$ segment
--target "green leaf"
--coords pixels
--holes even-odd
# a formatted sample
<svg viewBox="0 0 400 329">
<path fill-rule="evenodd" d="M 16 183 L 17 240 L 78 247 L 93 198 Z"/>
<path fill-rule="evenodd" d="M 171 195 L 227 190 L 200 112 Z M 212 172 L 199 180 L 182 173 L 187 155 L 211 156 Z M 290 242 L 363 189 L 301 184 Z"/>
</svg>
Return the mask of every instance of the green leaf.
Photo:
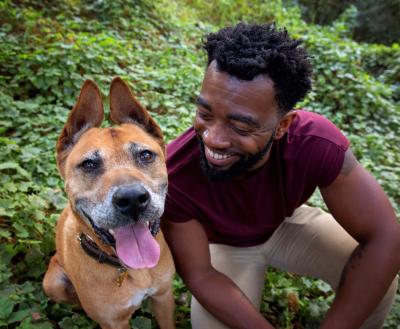
<svg viewBox="0 0 400 329">
<path fill-rule="evenodd" d="M 16 328 L 19 329 L 53 329 L 53 327 L 51 323 L 47 321 L 33 322 L 32 321 L 30 317 L 28 318 L 27 318 Z"/>
<path fill-rule="evenodd" d="M 7 321 L 10 324 L 23 321 L 25 319 L 31 315 L 31 310 L 29 309 L 23 309 L 25 310 L 21 310 L 14 312 L 12 312 Z"/>
<path fill-rule="evenodd" d="M 58 323 L 61 328 L 64 329 L 74 329 L 78 328 L 74 323 L 73 319 L 70 317 L 65 317 Z"/>
<path fill-rule="evenodd" d="M 8 318 L 12 312 L 15 305 L 15 302 L 12 301 L 8 298 L 1 297 L 0 300 L 0 319 L 4 319 L 3 320 Z"/>
<path fill-rule="evenodd" d="M 97 325 L 92 321 L 86 317 L 79 314 L 74 314 L 70 317 L 65 317 L 58 323 L 59 325 L 62 329 L 88 329 L 97 327 Z"/>
<path fill-rule="evenodd" d="M 28 172 L 24 169 L 17 163 L 13 162 L 5 162 L 0 164 L 0 170 L 2 170 L 13 169 L 17 171 L 17 173 L 26 178 L 30 179 L 31 177 L 30 173 Z"/>
<path fill-rule="evenodd" d="M 151 329 L 151 319 L 140 316 L 138 316 L 131 320 L 131 328 L 134 329 Z"/>
</svg>

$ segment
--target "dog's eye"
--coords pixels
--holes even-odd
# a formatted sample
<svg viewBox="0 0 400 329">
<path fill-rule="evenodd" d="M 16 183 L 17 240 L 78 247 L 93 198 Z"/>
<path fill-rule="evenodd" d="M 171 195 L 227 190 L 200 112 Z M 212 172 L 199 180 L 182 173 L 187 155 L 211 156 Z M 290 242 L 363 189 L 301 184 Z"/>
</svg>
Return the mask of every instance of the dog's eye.
<svg viewBox="0 0 400 329">
<path fill-rule="evenodd" d="M 100 164 L 99 162 L 92 159 L 85 159 L 80 165 L 81 168 L 85 171 L 91 171 L 95 170 L 99 168 Z"/>
<path fill-rule="evenodd" d="M 152 151 L 146 150 L 144 150 L 140 152 L 138 156 L 140 162 L 146 164 L 153 162 L 155 160 L 155 156 L 156 156 Z"/>
</svg>

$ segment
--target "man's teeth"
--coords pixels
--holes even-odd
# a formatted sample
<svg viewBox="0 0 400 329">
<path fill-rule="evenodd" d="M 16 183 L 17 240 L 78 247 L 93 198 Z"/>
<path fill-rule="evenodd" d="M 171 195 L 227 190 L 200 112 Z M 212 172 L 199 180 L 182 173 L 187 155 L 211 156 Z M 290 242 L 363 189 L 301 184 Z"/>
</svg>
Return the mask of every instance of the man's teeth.
<svg viewBox="0 0 400 329">
<path fill-rule="evenodd" d="M 220 160 L 226 159 L 232 156 L 232 154 L 223 154 L 215 152 L 210 149 L 206 147 L 206 151 L 210 157 L 211 156 L 213 159 Z"/>
</svg>

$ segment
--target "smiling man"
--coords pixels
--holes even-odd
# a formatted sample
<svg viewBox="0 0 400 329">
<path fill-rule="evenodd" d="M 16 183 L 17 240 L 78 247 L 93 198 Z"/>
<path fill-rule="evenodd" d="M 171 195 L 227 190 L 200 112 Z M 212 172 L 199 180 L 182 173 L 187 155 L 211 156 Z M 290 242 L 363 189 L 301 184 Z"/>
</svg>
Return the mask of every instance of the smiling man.
<svg viewBox="0 0 400 329">
<path fill-rule="evenodd" d="M 226 28 L 208 36 L 204 46 L 208 54 L 208 62 L 202 87 L 197 99 L 197 111 L 193 126 L 168 146 L 169 189 L 163 224 L 164 231 L 175 259 L 177 270 L 192 293 L 192 324 L 194 329 L 235 328 L 273 328 L 259 312 L 265 272 L 269 266 L 292 272 L 325 280 L 336 290 L 336 299 L 319 327 L 325 329 L 376 329 L 381 327 L 393 301 L 400 264 L 400 227 L 388 199 L 374 178 L 357 162 L 344 135 L 327 119 L 314 113 L 294 109 L 297 102 L 304 98 L 311 87 L 311 66 L 307 54 L 298 41 L 290 38 L 285 30 L 279 30 L 273 25 L 249 25 L 241 23 L 232 28 Z M 303 205 L 318 187 L 331 214 Z"/>
</svg>

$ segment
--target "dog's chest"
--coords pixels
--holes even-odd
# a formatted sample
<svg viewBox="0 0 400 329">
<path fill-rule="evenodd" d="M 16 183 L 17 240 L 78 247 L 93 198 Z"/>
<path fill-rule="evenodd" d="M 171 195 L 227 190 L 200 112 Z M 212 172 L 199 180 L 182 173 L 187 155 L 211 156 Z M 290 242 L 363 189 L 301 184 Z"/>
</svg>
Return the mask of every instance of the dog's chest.
<svg viewBox="0 0 400 329">
<path fill-rule="evenodd" d="M 146 298 L 153 295 L 158 290 L 155 288 L 151 287 L 145 289 L 137 290 L 133 296 L 129 299 L 127 306 L 128 308 L 134 306 L 134 307 L 138 307 Z"/>
</svg>

